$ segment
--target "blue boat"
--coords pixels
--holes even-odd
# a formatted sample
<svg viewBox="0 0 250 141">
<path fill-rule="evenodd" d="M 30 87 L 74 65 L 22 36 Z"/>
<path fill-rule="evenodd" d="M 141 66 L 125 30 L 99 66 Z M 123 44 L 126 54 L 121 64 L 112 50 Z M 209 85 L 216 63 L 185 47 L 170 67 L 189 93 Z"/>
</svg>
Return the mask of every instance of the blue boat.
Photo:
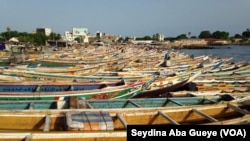
<svg viewBox="0 0 250 141">
<path fill-rule="evenodd" d="M 180 106 L 199 105 L 214 104 L 216 103 L 228 101 L 222 97 L 218 96 L 214 96 L 209 98 L 201 97 L 185 97 L 173 98 L 175 97 L 169 98 L 141 98 L 121 99 L 117 99 L 113 100 L 109 99 L 105 100 L 83 100 L 85 99 L 79 100 L 79 98 L 75 104 L 77 108 L 81 108 L 100 109 L 106 109 L 125 108 L 144 108 L 163 107 L 173 107 Z"/>
<path fill-rule="evenodd" d="M 0 101 L 0 110 L 37 110 L 60 109 L 106 109 L 129 108 L 143 108 L 166 107 L 176 107 L 180 106 L 201 105 L 206 105 L 211 104 L 222 103 L 231 100 L 224 99 L 223 97 L 219 96 L 213 96 L 209 98 L 203 97 L 185 97 L 173 98 L 175 97 L 169 98 L 148 98 L 120 99 L 116 99 L 94 100 L 89 100 L 75 97 L 71 97 L 67 100 L 35 100 L 29 101 L 25 100 L 21 101 Z"/>
<path fill-rule="evenodd" d="M 45 101 L 0 101 L 0 110 L 33 110 L 56 109 L 67 109 L 68 107 L 68 102 L 63 100 L 59 101 L 60 100 L 47 100 Z"/>
<path fill-rule="evenodd" d="M 0 92 L 48 92 L 67 91 L 73 91 L 88 90 L 101 89 L 110 86 L 118 86 L 123 85 L 125 84 L 123 80 L 119 81 L 101 82 L 96 83 L 92 82 L 88 83 L 87 82 L 71 83 L 32 83 L 0 83 Z"/>
</svg>

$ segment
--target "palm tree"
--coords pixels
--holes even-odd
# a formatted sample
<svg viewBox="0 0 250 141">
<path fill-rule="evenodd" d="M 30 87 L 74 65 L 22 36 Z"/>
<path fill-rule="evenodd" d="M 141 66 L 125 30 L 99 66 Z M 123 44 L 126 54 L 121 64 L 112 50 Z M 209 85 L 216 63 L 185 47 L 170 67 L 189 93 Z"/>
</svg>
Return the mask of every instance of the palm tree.
<svg viewBox="0 0 250 141">
<path fill-rule="evenodd" d="M 8 39 L 10 39 L 10 33 L 11 29 L 12 28 L 8 27 L 6 29 L 8 33 Z"/>
</svg>

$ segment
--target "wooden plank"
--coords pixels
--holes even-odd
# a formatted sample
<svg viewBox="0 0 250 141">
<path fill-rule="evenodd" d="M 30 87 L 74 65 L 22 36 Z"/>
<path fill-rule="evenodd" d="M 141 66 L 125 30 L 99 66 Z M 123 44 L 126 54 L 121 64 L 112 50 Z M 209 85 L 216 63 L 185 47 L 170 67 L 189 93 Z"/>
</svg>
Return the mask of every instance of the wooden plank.
<svg viewBox="0 0 250 141">
<path fill-rule="evenodd" d="M 29 109 L 32 110 L 34 109 L 34 104 L 35 103 L 31 102 L 29 104 Z"/>
<path fill-rule="evenodd" d="M 158 111 L 158 114 L 162 116 L 166 119 L 171 122 L 171 124 L 177 125 L 181 125 L 179 123 L 174 120 L 166 114 L 160 111 Z"/>
<path fill-rule="evenodd" d="M 40 92 L 40 89 L 41 85 L 38 85 L 36 89 L 36 92 Z"/>
<path fill-rule="evenodd" d="M 218 120 L 200 111 L 196 109 L 193 109 L 191 110 L 206 118 L 210 121 L 215 122 L 219 121 Z"/>
<path fill-rule="evenodd" d="M 140 108 L 143 107 L 133 101 L 129 100 L 127 101 L 129 102 L 135 106 Z"/>
<path fill-rule="evenodd" d="M 122 107 L 123 108 L 125 108 L 128 104 L 129 102 L 128 99 Z"/>
<path fill-rule="evenodd" d="M 182 104 L 171 99 L 168 99 L 169 101 L 180 106 L 186 106 Z"/>
<path fill-rule="evenodd" d="M 91 108 L 89 109 L 94 109 L 94 108 L 86 99 L 86 103 L 87 107 Z"/>
<path fill-rule="evenodd" d="M 250 112 L 245 111 L 238 107 L 229 103 L 228 102 L 227 106 L 235 111 L 240 113 L 244 115 L 246 114 L 250 114 Z"/>
<path fill-rule="evenodd" d="M 25 141 L 32 141 L 32 136 L 31 135 L 27 135 L 26 137 L 25 135 Z"/>
<path fill-rule="evenodd" d="M 74 91 L 74 86 L 72 84 L 70 87 L 70 91 Z"/>
<path fill-rule="evenodd" d="M 127 123 L 125 119 L 119 114 L 116 114 L 117 118 L 120 120 L 123 125 L 126 130 L 127 128 Z"/>
<path fill-rule="evenodd" d="M 50 123 L 50 115 L 46 115 L 45 119 L 45 123 L 44 130 L 42 130 L 46 132 L 49 131 Z"/>
<path fill-rule="evenodd" d="M 69 101 L 69 105 L 70 109 L 76 109 L 77 107 L 77 102 L 78 98 L 74 96 L 70 96 Z"/>
<path fill-rule="evenodd" d="M 210 99 L 207 99 L 207 98 L 203 100 L 203 104 L 206 100 L 213 103 L 217 103 L 216 102 Z"/>
<path fill-rule="evenodd" d="M 111 116 L 110 115 L 107 111 L 100 111 L 100 113 L 101 113 L 106 125 L 106 130 L 114 130 L 114 123 Z"/>
<path fill-rule="evenodd" d="M 86 101 L 87 100 L 83 99 L 78 98 L 77 101 L 77 109 L 84 109 L 88 108 L 86 102 Z"/>
<path fill-rule="evenodd" d="M 63 100 L 64 101 L 59 100 L 57 101 L 56 102 L 56 109 L 64 109 L 69 107 L 68 102 Z"/>
</svg>

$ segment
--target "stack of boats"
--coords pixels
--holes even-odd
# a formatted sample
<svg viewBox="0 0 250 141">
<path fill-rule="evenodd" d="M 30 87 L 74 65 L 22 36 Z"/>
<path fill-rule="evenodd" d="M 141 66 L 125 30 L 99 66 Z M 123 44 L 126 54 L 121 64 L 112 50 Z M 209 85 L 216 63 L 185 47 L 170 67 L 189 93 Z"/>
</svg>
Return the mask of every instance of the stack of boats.
<svg viewBox="0 0 250 141">
<path fill-rule="evenodd" d="M 8 64 L 6 59 L 1 68 L 0 81 L 0 140 L 80 140 L 126 140 L 126 130 L 128 125 L 157 125 L 161 124 L 168 125 L 228 125 L 249 124 L 250 120 L 249 110 L 250 106 L 250 84 L 249 80 L 250 66 L 248 62 L 231 62 L 233 58 L 217 58 L 210 55 L 205 55 L 194 57 L 172 50 L 161 51 L 152 49 L 126 46 L 122 48 L 112 47 L 90 47 L 84 49 L 75 47 L 55 51 L 49 50 L 30 55 L 24 54 L 25 61 L 21 64 Z M 4 53 L 2 53 L 2 58 L 5 58 Z"/>
</svg>

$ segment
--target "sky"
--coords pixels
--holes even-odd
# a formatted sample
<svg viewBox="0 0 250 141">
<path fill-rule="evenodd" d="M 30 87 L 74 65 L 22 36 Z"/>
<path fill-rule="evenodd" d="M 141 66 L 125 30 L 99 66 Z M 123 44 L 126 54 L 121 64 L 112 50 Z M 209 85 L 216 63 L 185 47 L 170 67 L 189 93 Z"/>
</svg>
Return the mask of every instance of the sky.
<svg viewBox="0 0 250 141">
<path fill-rule="evenodd" d="M 87 28 L 90 34 L 94 34 L 98 31 L 114 35 L 120 35 L 124 37 L 131 36 L 139 37 L 150 36 L 157 33 L 164 34 L 165 37 L 175 37 L 181 34 L 188 34 L 190 32 L 192 36 L 199 36 L 201 31 L 209 30 L 211 33 L 217 31 L 224 31 L 229 32 L 230 36 L 234 36 L 236 34 L 240 34 L 250 27 L 250 0 L 0 0 L 0 33 L 5 32 L 8 27 L 19 32 L 31 32 L 37 28 L 45 27 L 47 28 L 51 28 L 53 32 L 63 35 L 65 31 L 72 31 L 72 27 Z"/>
</svg>

